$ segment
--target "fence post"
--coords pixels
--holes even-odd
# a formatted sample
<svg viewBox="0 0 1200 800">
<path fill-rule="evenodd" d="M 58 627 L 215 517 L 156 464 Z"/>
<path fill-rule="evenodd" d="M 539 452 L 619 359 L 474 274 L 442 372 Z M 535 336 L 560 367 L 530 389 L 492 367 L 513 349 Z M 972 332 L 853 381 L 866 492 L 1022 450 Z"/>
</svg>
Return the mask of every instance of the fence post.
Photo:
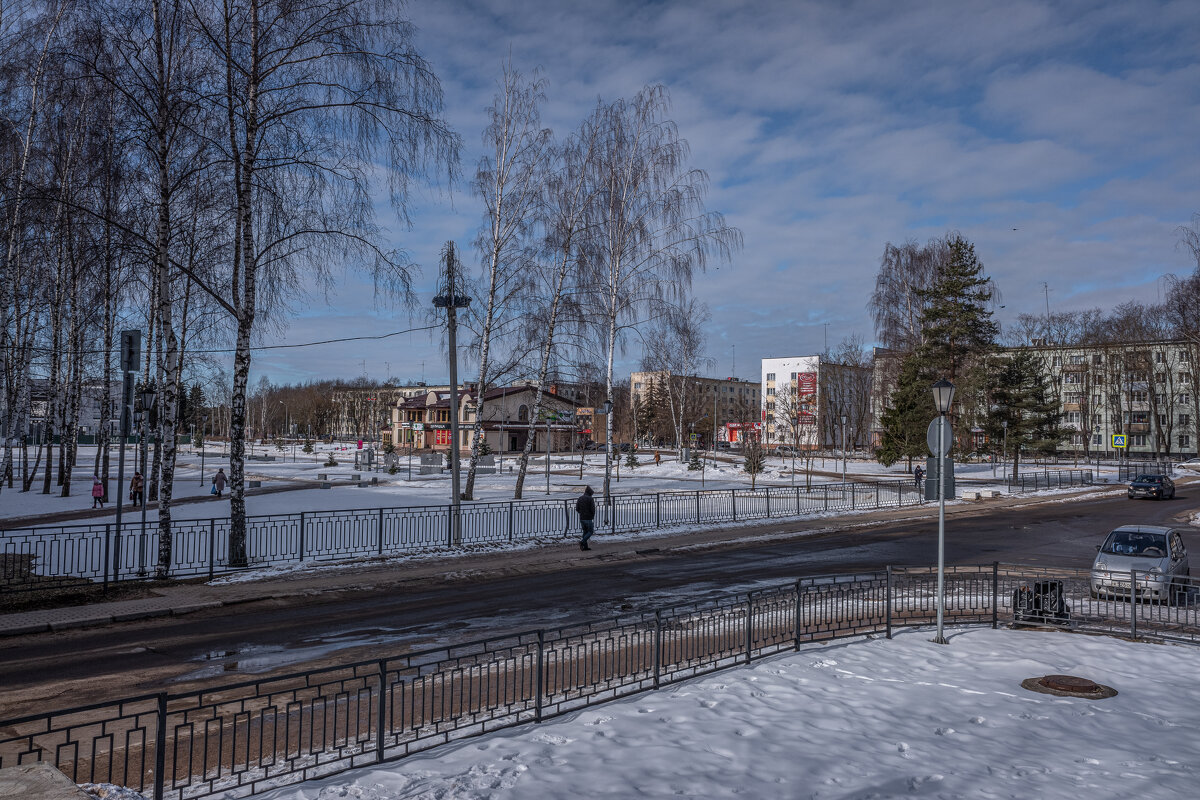
<svg viewBox="0 0 1200 800">
<path fill-rule="evenodd" d="M 661 526 L 661 493 L 656 493 L 655 497 L 656 499 L 656 528 Z"/>
<path fill-rule="evenodd" d="M 543 688 L 544 648 L 544 631 L 540 628 L 537 633 L 538 648 L 536 666 L 537 670 L 535 692 L 536 690 L 535 709 L 535 721 L 539 723 L 542 719 L 543 702 L 542 698 Z"/>
<path fill-rule="evenodd" d="M 111 566 L 110 562 L 111 548 L 111 524 L 105 523 L 105 535 L 104 554 L 103 558 L 104 564 L 104 575 L 103 586 L 106 591 L 109 584 L 109 575 Z"/>
<path fill-rule="evenodd" d="M 795 489 L 796 501 L 796 515 L 799 515 L 801 512 L 800 497 L 800 487 L 796 485 Z"/>
<path fill-rule="evenodd" d="M 655 688 L 659 688 L 660 684 L 660 679 L 662 655 L 662 633 L 661 610 L 655 609 L 655 616 L 654 662 L 654 675 L 653 679 Z"/>
<path fill-rule="evenodd" d="M 377 740 L 376 746 L 377 752 L 377 762 L 382 762 L 384 758 L 385 742 L 385 736 L 387 729 L 387 719 L 386 662 L 381 658 L 378 662 L 379 672 L 379 688 L 378 711 Z"/>
<path fill-rule="evenodd" d="M 891 564 L 886 567 L 886 639 L 892 639 L 892 621 L 893 577 Z"/>
<path fill-rule="evenodd" d="M 736 489 L 731 489 L 732 517 L 733 521 L 737 522 L 736 499 Z"/>
<path fill-rule="evenodd" d="M 157 728 L 156 732 L 155 761 L 154 800 L 163 800 L 165 788 L 165 759 L 167 716 L 167 693 L 162 691 L 158 695 Z"/>
<path fill-rule="evenodd" d="M 513 540 L 514 526 L 514 502 L 510 501 L 508 504 L 508 540 L 511 544 Z M 569 510 L 568 512 L 568 521 L 569 519 Z"/>
<path fill-rule="evenodd" d="M 826 483 L 823 487 L 823 510 L 828 512 L 828 486 Z"/>
<path fill-rule="evenodd" d="M 746 664 L 750 663 L 753 650 L 753 630 L 752 626 L 753 614 L 753 599 L 754 591 L 748 592 L 746 610 Z"/>
<path fill-rule="evenodd" d="M 209 556 L 209 579 L 212 580 L 215 573 L 215 518 L 210 518 Z"/>
<path fill-rule="evenodd" d="M 701 513 L 700 492 L 697 490 L 695 494 L 696 502 L 696 521 L 698 525 L 701 520 Z"/>
<path fill-rule="evenodd" d="M 769 519 L 771 516 L 770 493 L 770 488 L 766 487 L 765 489 L 767 518 Z"/>
<path fill-rule="evenodd" d="M 797 579 L 794 586 L 795 594 L 794 633 L 794 650 L 798 651 L 800 649 L 801 633 L 801 580 Z"/>
<path fill-rule="evenodd" d="M 1131 638 L 1137 640 L 1137 599 L 1136 570 L 1131 568 L 1130 573 L 1131 580 L 1130 595 Z"/>
<path fill-rule="evenodd" d="M 377 551 L 378 555 L 382 555 L 384 548 L 384 509 L 380 508 L 378 514 L 378 546 Z"/>
<path fill-rule="evenodd" d="M 298 560 L 302 562 L 304 558 L 306 542 L 306 533 L 305 518 L 306 512 L 300 511 L 299 528 L 299 556 Z"/>
<path fill-rule="evenodd" d="M 447 547 L 452 548 L 454 543 L 453 538 L 453 505 L 447 505 L 447 518 L 446 537 Z"/>
<path fill-rule="evenodd" d="M 998 561 L 994 561 L 992 575 L 992 628 L 995 629 L 998 627 Z"/>
</svg>

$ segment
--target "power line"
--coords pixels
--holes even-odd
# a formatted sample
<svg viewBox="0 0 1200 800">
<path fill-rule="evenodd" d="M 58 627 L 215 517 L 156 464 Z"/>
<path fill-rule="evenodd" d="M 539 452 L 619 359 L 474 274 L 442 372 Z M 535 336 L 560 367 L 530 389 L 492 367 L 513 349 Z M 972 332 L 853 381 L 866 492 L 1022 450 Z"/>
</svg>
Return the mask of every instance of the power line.
<svg viewBox="0 0 1200 800">
<path fill-rule="evenodd" d="M 255 346 L 249 347 L 249 351 L 259 351 L 300 348 L 356 341 L 381 340 L 408 333 L 425 331 L 441 327 L 440 325 L 432 325 L 417 328 L 395 331 L 380 335 L 346 337 L 301 343 Z M 187 355 L 237 353 L 237 349 L 224 349 L 187 350 Z M 78 355 L 97 355 L 105 353 L 104 349 L 75 351 Z M 41 347 L 32 347 L 35 352 L 47 353 L 54 352 L 51 348 Z"/>
</svg>

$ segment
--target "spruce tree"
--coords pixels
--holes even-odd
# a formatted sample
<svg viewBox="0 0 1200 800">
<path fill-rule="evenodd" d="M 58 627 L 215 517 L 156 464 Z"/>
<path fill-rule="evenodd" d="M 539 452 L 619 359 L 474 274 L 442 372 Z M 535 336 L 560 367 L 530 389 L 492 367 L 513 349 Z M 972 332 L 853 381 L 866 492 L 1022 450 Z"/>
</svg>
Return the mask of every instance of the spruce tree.
<svg viewBox="0 0 1200 800">
<path fill-rule="evenodd" d="M 930 388 L 933 382 L 922 370 L 919 358 L 911 355 L 902 364 L 897 385 L 890 398 L 890 402 L 881 419 L 883 429 L 881 447 L 875 452 L 880 463 L 888 467 L 902 458 L 908 459 L 907 466 L 911 473 L 913 458 L 927 455 L 926 433 L 928 425 L 937 414 Z"/>
<path fill-rule="evenodd" d="M 1021 350 L 1012 355 L 995 361 L 990 372 L 990 409 L 983 426 L 985 432 L 993 443 L 1004 441 L 1005 432 L 1004 423 L 1007 422 L 1007 449 L 1013 456 L 1012 479 L 1016 480 L 1019 473 L 1019 463 L 1022 450 L 1048 455 L 1053 454 L 1068 434 L 1061 424 L 1063 415 L 1057 397 L 1050 384 L 1043 359 L 1031 351 Z"/>
<path fill-rule="evenodd" d="M 995 292 L 975 254 L 974 246 L 958 235 L 949 241 L 950 257 L 940 270 L 933 286 L 916 293 L 928 303 L 921 316 L 922 343 L 916 351 L 923 370 L 956 383 L 966 376 L 966 371 L 994 349 L 1000 327 L 993 321 L 989 305 Z"/>
<path fill-rule="evenodd" d="M 756 435 L 748 439 L 745 446 L 745 453 L 744 470 L 751 475 L 752 484 L 751 488 L 754 489 L 756 484 L 756 476 L 764 471 L 765 465 L 765 455 L 760 440 Z"/>
</svg>

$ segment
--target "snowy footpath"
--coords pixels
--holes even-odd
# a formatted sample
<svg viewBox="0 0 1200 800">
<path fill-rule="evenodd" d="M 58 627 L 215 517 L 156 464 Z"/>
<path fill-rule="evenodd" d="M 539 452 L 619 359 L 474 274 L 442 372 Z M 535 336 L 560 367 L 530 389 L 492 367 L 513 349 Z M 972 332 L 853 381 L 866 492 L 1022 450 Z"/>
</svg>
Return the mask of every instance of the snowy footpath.
<svg viewBox="0 0 1200 800">
<path fill-rule="evenodd" d="M 1051 800 L 1196 797 L 1200 792 L 1200 683 L 1200 649 L 1060 633 L 969 628 L 952 630 L 949 646 L 932 645 L 929 630 L 902 630 L 892 641 L 876 638 L 807 646 L 800 651 L 549 720 L 464 741 L 387 765 L 368 768 L 262 795 L 270 800 L 449 800 L 697 797 L 701 798 L 1041 798 Z M 1049 674 L 1075 674 L 1118 689 L 1117 697 L 1094 700 L 1036 694 L 1021 688 L 1022 680 Z"/>
</svg>

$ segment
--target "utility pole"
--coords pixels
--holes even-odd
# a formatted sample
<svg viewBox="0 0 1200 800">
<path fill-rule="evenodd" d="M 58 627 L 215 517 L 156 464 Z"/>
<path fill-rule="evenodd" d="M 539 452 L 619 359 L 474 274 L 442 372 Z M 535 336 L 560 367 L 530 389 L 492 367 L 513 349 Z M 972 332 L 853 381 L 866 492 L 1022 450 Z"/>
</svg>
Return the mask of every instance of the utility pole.
<svg viewBox="0 0 1200 800">
<path fill-rule="evenodd" d="M 115 580 L 121 561 L 121 543 L 123 483 L 126 442 L 129 436 L 134 392 L 134 373 L 138 371 L 141 354 L 141 330 L 126 330 L 121 332 L 120 364 L 123 376 L 120 424 L 120 440 L 116 504 L 116 533 L 113 551 L 113 574 Z"/>
<path fill-rule="evenodd" d="M 450 449 L 450 460 L 453 514 L 451 537 L 452 544 L 457 545 L 462 543 L 461 520 L 461 500 L 459 466 L 458 388 L 456 338 L 456 310 L 470 306 L 471 298 L 456 293 L 455 267 L 457 260 L 453 241 L 447 243 L 443 253 L 447 279 L 447 292 L 434 298 L 434 307 L 447 309 L 449 361 Z"/>
</svg>

